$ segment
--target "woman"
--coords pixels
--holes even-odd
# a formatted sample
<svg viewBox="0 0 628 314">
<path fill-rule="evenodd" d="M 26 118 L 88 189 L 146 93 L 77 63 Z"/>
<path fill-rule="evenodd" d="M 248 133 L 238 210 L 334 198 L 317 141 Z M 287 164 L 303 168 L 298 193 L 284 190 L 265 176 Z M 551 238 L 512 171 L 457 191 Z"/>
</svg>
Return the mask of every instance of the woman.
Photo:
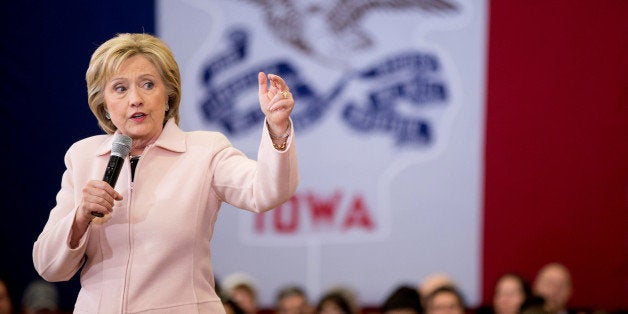
<svg viewBox="0 0 628 314">
<path fill-rule="evenodd" d="M 145 34 L 121 34 L 102 44 L 93 54 L 86 75 L 89 105 L 106 135 L 93 136 L 79 141 L 70 147 L 65 157 L 66 167 L 56 205 L 51 211 L 48 221 L 34 245 L 33 256 L 35 267 L 41 276 L 48 281 L 67 281 L 81 268 L 81 288 L 74 309 L 75 313 L 224 313 L 224 308 L 214 289 L 214 279 L 210 258 L 210 242 L 220 206 L 224 202 L 255 212 L 267 211 L 288 200 L 295 191 L 298 184 L 298 171 L 290 114 L 295 103 L 283 78 L 272 74 L 258 73 L 259 100 L 265 119 L 257 161 L 251 160 L 234 148 L 224 136 L 215 132 L 184 132 L 178 127 L 181 86 L 178 66 L 169 48 L 158 38 Z M 127 159 L 114 188 L 100 179 L 110 156 L 113 134 L 125 134 L 132 138 L 131 156 Z"/>
<path fill-rule="evenodd" d="M 520 313 L 520 309 L 525 300 L 531 295 L 530 288 L 525 279 L 519 275 L 512 273 L 506 273 L 499 278 L 495 286 L 493 301 L 494 314 L 515 314 Z"/>
</svg>

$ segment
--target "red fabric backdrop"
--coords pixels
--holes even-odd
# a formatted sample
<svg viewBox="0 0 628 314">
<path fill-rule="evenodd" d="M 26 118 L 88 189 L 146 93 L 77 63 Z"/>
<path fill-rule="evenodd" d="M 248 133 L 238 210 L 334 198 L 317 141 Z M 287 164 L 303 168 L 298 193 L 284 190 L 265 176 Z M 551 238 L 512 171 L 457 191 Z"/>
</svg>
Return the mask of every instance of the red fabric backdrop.
<svg viewBox="0 0 628 314">
<path fill-rule="evenodd" d="M 485 205 L 483 261 L 483 302 L 490 302 L 497 277 L 504 272 L 513 270 L 521 273 L 531 280 L 541 266 L 550 261 L 562 261 L 572 272 L 574 288 L 571 306 L 612 309 L 621 307 L 628 308 L 628 0 L 588 0 L 584 1 L 490 1 L 490 16 L 485 165 Z"/>
</svg>

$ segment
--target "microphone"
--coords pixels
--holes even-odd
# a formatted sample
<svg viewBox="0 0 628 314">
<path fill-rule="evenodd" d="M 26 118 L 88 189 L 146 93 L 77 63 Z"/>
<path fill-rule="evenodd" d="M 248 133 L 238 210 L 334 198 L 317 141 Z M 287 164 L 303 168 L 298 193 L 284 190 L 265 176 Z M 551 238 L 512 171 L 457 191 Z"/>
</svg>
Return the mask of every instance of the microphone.
<svg viewBox="0 0 628 314">
<path fill-rule="evenodd" d="M 130 153 L 132 140 L 129 136 L 122 134 L 115 134 L 112 145 L 111 155 L 104 174 L 103 181 L 107 182 L 111 187 L 115 187 L 115 185 L 127 155 Z M 97 217 L 103 217 L 104 215 L 98 212 L 92 211 L 91 214 Z"/>
</svg>

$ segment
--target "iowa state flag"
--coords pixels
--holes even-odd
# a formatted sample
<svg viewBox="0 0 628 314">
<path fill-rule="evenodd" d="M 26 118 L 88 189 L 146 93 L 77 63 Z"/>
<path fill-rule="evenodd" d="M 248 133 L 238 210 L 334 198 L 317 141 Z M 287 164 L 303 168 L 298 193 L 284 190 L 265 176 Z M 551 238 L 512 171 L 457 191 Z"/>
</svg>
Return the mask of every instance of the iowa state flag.
<svg viewBox="0 0 628 314">
<path fill-rule="evenodd" d="M 573 306 L 621 306 L 628 288 L 626 254 L 627 200 L 626 39 L 619 34 L 626 30 L 626 5 L 618 2 L 588 3 L 548 2 L 422 1 L 162 1 L 157 4 L 157 31 L 171 45 L 182 67 L 184 90 L 181 125 L 188 129 L 213 129 L 227 133 L 233 143 L 255 157 L 263 117 L 258 109 L 256 72 L 263 71 L 285 76 L 297 102 L 293 114 L 302 180 L 295 198 L 271 212 L 257 216 L 226 206 L 217 225 L 213 260 L 219 277 L 244 270 L 262 285 L 260 301 L 271 306 L 275 292 L 288 283 L 300 283 L 315 297 L 337 284 L 353 287 L 364 304 L 379 304 L 389 290 L 401 283 L 417 284 L 430 273 L 446 272 L 458 282 L 471 306 L 490 301 L 496 277 L 508 271 L 520 272 L 531 280 L 544 263 L 562 262 L 574 273 Z"/>
</svg>

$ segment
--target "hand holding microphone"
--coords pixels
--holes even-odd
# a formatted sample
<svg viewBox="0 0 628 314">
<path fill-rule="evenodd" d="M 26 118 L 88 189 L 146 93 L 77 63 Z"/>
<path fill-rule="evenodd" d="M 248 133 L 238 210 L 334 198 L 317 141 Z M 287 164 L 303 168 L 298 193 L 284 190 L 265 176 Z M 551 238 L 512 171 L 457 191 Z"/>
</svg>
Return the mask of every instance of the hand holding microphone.
<svg viewBox="0 0 628 314">
<path fill-rule="evenodd" d="M 107 182 L 112 188 L 114 188 L 121 170 L 124 164 L 124 161 L 130 152 L 131 148 L 132 140 L 129 136 L 122 134 L 115 134 L 112 145 L 111 155 L 108 163 L 103 177 L 103 181 Z M 96 211 L 92 211 L 91 214 L 97 217 L 102 217 L 105 216 L 101 213 Z"/>
</svg>

